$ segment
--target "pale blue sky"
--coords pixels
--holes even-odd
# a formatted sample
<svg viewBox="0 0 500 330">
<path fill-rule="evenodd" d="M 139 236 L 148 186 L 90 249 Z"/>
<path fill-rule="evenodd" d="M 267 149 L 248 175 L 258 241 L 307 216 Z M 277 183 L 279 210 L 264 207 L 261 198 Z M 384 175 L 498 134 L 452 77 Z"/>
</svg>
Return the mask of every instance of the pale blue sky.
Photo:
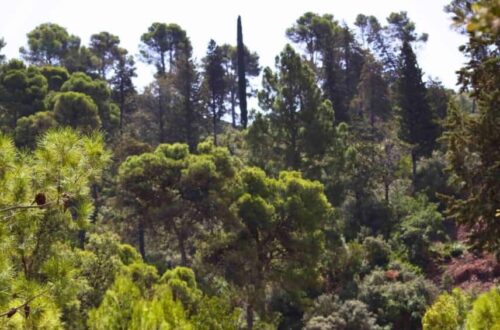
<svg viewBox="0 0 500 330">
<path fill-rule="evenodd" d="M 202 57 L 211 38 L 220 43 L 236 43 L 236 17 L 242 15 L 244 39 L 248 47 L 260 55 L 262 66 L 273 65 L 275 56 L 281 51 L 287 41 L 285 37 L 285 31 L 299 16 L 308 11 L 333 14 L 338 21 L 346 21 L 351 27 L 357 14 L 376 15 L 382 23 L 390 12 L 405 10 L 416 24 L 418 32 L 427 32 L 430 36 L 428 43 L 418 50 L 418 60 L 426 75 L 439 78 L 448 88 L 455 88 L 456 78 L 455 71 L 462 66 L 464 59 L 457 47 L 464 42 L 464 37 L 450 29 L 451 21 L 442 9 L 450 0 L 307 0 L 299 1 L 245 0 L 219 0 L 205 1 L 183 0 L 179 1 L 161 0 L 107 0 L 66 1 L 62 0 L 0 0 L 0 37 L 4 37 L 7 45 L 3 52 L 10 58 L 19 57 L 18 48 L 26 44 L 26 34 L 39 24 L 47 22 L 57 23 L 67 28 L 70 33 L 81 37 L 82 43 L 87 44 L 91 34 L 106 30 L 120 37 L 122 46 L 126 48 L 133 54 L 137 54 L 140 37 L 152 22 L 177 23 L 186 30 L 193 44 L 194 54 L 198 59 Z M 153 68 L 139 63 L 139 76 L 136 80 L 136 85 L 143 86 L 152 81 Z"/>
</svg>

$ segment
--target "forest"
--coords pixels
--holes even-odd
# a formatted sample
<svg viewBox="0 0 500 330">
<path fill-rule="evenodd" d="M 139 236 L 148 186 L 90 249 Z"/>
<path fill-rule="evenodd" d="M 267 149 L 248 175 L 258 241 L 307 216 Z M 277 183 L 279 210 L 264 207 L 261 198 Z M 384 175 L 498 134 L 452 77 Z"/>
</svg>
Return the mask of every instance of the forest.
<svg viewBox="0 0 500 330">
<path fill-rule="evenodd" d="M 406 11 L 388 13 L 385 21 L 360 13 L 351 26 L 328 13 L 304 12 L 285 32 L 289 42 L 276 57 L 274 67 L 261 67 L 258 53 L 245 46 L 244 17 L 234 17 L 234 45 L 209 40 L 204 57 L 196 60 L 188 32 L 174 22 L 152 22 L 139 39 L 140 54 L 132 54 L 120 45 L 120 37 L 105 31 L 93 34 L 87 44 L 56 22 L 40 24 L 29 33 L 17 59 L 1 54 L 8 40 L 0 40 L 0 329 L 199 329 L 206 330 L 249 329 L 366 330 L 371 329 L 426 330 L 500 329 L 500 3 L 496 0 L 452 0 L 446 7 L 450 28 L 468 40 L 460 49 L 468 62 L 457 70 L 457 90 L 448 89 L 437 79 L 424 80 L 417 54 L 429 36 L 420 32 Z M 156 74 L 143 90 L 134 85 L 138 62 L 148 63 Z"/>
</svg>

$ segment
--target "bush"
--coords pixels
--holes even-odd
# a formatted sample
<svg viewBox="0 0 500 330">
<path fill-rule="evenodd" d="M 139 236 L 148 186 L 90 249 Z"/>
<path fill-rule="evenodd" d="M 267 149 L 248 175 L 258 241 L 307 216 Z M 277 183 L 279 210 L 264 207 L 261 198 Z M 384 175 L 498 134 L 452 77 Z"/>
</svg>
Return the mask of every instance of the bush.
<svg viewBox="0 0 500 330">
<path fill-rule="evenodd" d="M 472 310 L 467 315 L 467 321 L 466 325 L 468 330 L 480 329 L 499 330 L 500 328 L 500 294 L 498 288 L 492 288 L 491 290 L 480 295 L 473 303 Z"/>
<path fill-rule="evenodd" d="M 470 307 L 470 298 L 459 289 L 454 289 L 451 294 L 445 293 L 439 296 L 433 304 L 426 312 L 422 321 L 423 330 L 449 330 L 462 329 L 465 322 L 466 313 Z"/>
<path fill-rule="evenodd" d="M 366 237 L 363 242 L 363 246 L 366 255 L 366 259 L 368 263 L 371 268 L 378 266 L 383 267 L 389 263 L 390 257 L 390 247 L 387 242 L 385 242 L 381 236 L 376 237 Z"/>
<path fill-rule="evenodd" d="M 376 324 L 376 319 L 364 303 L 358 300 L 348 300 L 344 302 L 340 301 L 337 296 L 327 295 L 323 295 L 318 297 L 310 311 L 304 316 L 305 329 L 310 330 L 323 330 L 331 329 L 354 330 L 365 330 L 380 329 Z"/>
</svg>

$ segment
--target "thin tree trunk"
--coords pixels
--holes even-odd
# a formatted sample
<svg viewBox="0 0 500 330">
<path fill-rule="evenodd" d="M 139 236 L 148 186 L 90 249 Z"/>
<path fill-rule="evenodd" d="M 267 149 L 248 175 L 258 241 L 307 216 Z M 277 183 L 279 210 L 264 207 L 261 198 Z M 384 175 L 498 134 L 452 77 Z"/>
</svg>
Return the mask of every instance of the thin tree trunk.
<svg viewBox="0 0 500 330">
<path fill-rule="evenodd" d="M 163 143 L 164 141 L 164 112 L 162 99 L 162 95 L 161 86 L 159 86 L 159 91 L 158 89 L 159 95 L 158 94 L 159 100 L 158 98 L 159 105 L 159 143 Z"/>
<path fill-rule="evenodd" d="M 389 190 L 390 186 L 389 183 L 384 183 L 384 188 L 385 198 L 385 202 L 388 203 L 389 203 Z"/>
<path fill-rule="evenodd" d="M 411 153 L 412 163 L 412 184 L 414 190 L 416 186 L 416 176 L 417 160 L 416 151 L 414 150 L 413 149 Z"/>
<path fill-rule="evenodd" d="M 138 227 L 138 235 L 139 251 L 144 261 L 146 261 L 145 244 L 145 226 L 144 221 L 142 217 L 139 218 Z"/>
<path fill-rule="evenodd" d="M 120 135 L 124 134 L 123 133 L 123 126 L 124 112 L 124 108 L 125 100 L 124 93 L 123 82 L 120 87 L 120 119 L 119 123 Z"/>
<path fill-rule="evenodd" d="M 247 328 L 248 330 L 252 330 L 253 329 L 254 319 L 254 312 L 253 305 L 250 303 L 249 302 L 246 308 L 246 316 Z"/>
<path fill-rule="evenodd" d="M 231 109 L 232 123 L 232 127 L 235 128 L 236 128 L 236 102 L 234 90 L 231 89 L 231 96 L 230 94 L 231 100 Z"/>
<path fill-rule="evenodd" d="M 214 145 L 217 146 L 217 118 L 215 106 L 213 106 L 213 131 Z"/>
<path fill-rule="evenodd" d="M 185 244 L 185 237 L 184 239 L 183 235 L 178 235 L 179 247 L 180 252 L 181 256 L 181 265 L 183 266 L 187 266 L 188 262 L 187 260 L 187 256 Z"/>
</svg>

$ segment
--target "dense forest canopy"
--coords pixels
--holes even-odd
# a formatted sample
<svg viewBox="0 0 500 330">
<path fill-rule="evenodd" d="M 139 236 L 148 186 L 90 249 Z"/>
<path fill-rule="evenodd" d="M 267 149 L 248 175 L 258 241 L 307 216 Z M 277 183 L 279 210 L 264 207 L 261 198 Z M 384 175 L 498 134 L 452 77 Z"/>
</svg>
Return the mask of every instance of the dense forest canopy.
<svg viewBox="0 0 500 330">
<path fill-rule="evenodd" d="M 152 22 L 137 41 L 141 52 L 135 56 L 121 45 L 119 36 L 106 31 L 94 33 L 86 43 L 55 22 L 40 24 L 29 33 L 18 58 L 7 59 L 1 52 L 8 41 L 0 37 L 0 300 L 0 329 L 259 329 L 497 329 L 500 325 L 500 139 L 499 86 L 500 4 L 494 0 L 453 0 L 445 9 L 455 30 L 468 39 L 460 49 L 469 61 L 457 71 L 458 91 L 448 89 L 437 79 L 424 80 L 416 50 L 430 37 L 420 32 L 406 11 L 389 13 L 385 21 L 360 13 L 351 27 L 330 13 L 304 12 L 285 32 L 288 39 L 272 67 L 262 67 L 257 53 L 245 45 L 245 17 L 234 17 L 234 45 L 208 40 L 204 58 L 195 59 L 189 32 L 174 22 Z M 138 61 L 155 69 L 154 79 L 141 91 L 134 85 Z"/>
</svg>

